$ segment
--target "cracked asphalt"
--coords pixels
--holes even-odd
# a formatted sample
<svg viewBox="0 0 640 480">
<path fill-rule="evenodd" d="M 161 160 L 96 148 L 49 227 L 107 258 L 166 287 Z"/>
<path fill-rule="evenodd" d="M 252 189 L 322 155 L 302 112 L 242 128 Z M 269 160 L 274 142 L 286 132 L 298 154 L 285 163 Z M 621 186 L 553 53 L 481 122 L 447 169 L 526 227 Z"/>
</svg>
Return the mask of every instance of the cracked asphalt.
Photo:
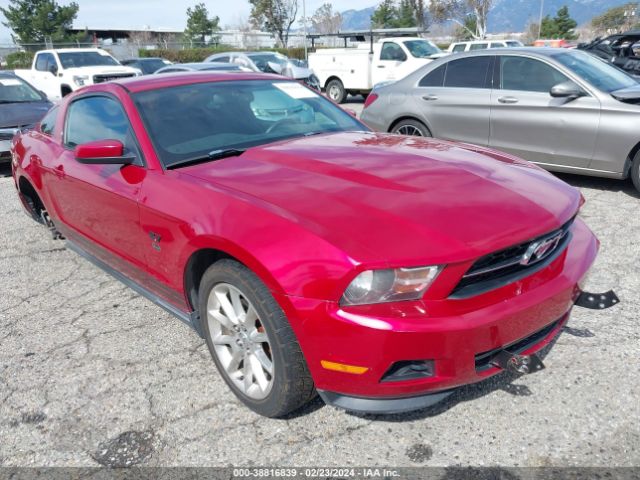
<svg viewBox="0 0 640 480">
<path fill-rule="evenodd" d="M 11 177 L 0 178 L 0 466 L 288 466 L 485 466 L 640 466 L 640 373 L 639 310 L 640 198 L 626 182 L 563 175 L 563 179 L 580 188 L 588 201 L 581 214 L 602 241 L 601 252 L 586 286 L 596 292 L 614 288 L 623 302 L 604 313 L 576 308 L 568 326 L 546 357 L 547 370 L 525 377 L 501 375 L 483 383 L 463 388 L 437 407 L 409 414 L 377 417 L 352 415 L 324 405 L 318 400 L 287 420 L 271 420 L 255 415 L 236 400 L 217 373 L 203 341 L 186 326 L 50 238 L 48 232 L 21 212 Z"/>
</svg>

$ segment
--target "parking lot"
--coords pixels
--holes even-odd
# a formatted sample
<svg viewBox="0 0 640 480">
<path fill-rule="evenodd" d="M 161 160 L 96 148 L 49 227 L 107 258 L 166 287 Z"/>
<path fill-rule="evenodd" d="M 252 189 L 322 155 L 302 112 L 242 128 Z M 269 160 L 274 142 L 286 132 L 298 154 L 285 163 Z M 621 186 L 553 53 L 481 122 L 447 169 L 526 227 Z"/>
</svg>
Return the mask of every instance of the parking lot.
<svg viewBox="0 0 640 480">
<path fill-rule="evenodd" d="M 323 405 L 319 400 L 287 420 L 270 420 L 254 414 L 236 400 L 217 373 L 204 342 L 186 326 L 74 254 L 22 212 L 6 168 L 0 179 L 0 285 L 0 466 L 180 465 L 243 466 L 255 465 L 364 466 L 472 465 L 537 466 L 631 466 L 640 464 L 640 412 L 638 408 L 640 353 L 638 318 L 640 282 L 639 268 L 640 200 L 630 183 L 563 175 L 564 180 L 581 189 L 588 202 L 581 214 L 603 243 L 587 287 L 594 292 L 615 288 L 623 303 L 602 313 L 576 308 L 571 321 L 546 358 L 547 370 L 520 378 L 504 374 L 480 384 L 463 388 L 439 406 L 410 414 L 378 417 L 353 415 Z"/>
</svg>

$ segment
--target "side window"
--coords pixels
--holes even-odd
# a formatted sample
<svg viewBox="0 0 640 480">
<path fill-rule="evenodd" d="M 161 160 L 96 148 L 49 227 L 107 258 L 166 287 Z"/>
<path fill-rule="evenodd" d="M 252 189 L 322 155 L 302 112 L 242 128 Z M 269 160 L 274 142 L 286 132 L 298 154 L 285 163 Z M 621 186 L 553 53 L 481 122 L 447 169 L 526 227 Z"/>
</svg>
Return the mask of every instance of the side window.
<svg viewBox="0 0 640 480">
<path fill-rule="evenodd" d="M 446 72 L 444 84 L 445 87 L 470 88 L 487 88 L 487 84 L 486 80 L 492 56 L 478 56 L 465 58 L 448 62 Z"/>
<path fill-rule="evenodd" d="M 125 150 L 134 153 L 139 159 L 140 157 L 128 119 L 120 103 L 114 99 L 102 96 L 80 98 L 69 105 L 65 125 L 65 145 L 70 148 L 89 142 L 101 140 L 119 140 L 125 146 Z"/>
<path fill-rule="evenodd" d="M 552 87 L 557 84 L 568 80 L 568 78 L 554 68 L 540 61 L 529 58 L 513 56 L 500 56 L 501 72 L 501 88 L 505 90 L 513 90 L 537 92 L 549 92 Z"/>
<path fill-rule="evenodd" d="M 506 46 L 503 42 L 492 42 L 489 44 L 489 48 L 502 48 Z"/>
<path fill-rule="evenodd" d="M 421 87 L 442 87 L 444 83 L 445 74 L 446 68 L 446 64 L 444 64 L 434 70 L 430 72 L 424 77 L 420 80 L 419 85 Z"/>
<path fill-rule="evenodd" d="M 407 57 L 405 53 L 399 45 L 393 42 L 385 42 L 383 45 L 380 56 L 380 60 L 402 61 L 400 62 L 407 61 Z"/>
<path fill-rule="evenodd" d="M 475 44 L 471 44 L 470 47 L 469 51 L 486 49 L 488 48 L 488 44 L 486 43 L 477 43 Z"/>
<path fill-rule="evenodd" d="M 460 52 L 464 52 L 465 50 L 466 44 L 456 44 L 453 49 L 452 52 L 455 53 Z"/>
<path fill-rule="evenodd" d="M 49 111 L 41 121 L 40 124 L 40 131 L 45 134 L 51 136 L 53 133 L 56 124 L 56 120 L 58 112 L 58 107 L 56 106 L 49 110 Z"/>
<path fill-rule="evenodd" d="M 42 54 L 38 54 L 35 67 L 37 71 L 47 72 L 47 66 L 47 54 L 41 53 Z"/>
<path fill-rule="evenodd" d="M 219 57 L 214 59 L 213 61 L 218 62 L 225 63 L 229 63 L 230 59 L 230 57 L 228 56 L 222 56 L 224 57 Z"/>
</svg>

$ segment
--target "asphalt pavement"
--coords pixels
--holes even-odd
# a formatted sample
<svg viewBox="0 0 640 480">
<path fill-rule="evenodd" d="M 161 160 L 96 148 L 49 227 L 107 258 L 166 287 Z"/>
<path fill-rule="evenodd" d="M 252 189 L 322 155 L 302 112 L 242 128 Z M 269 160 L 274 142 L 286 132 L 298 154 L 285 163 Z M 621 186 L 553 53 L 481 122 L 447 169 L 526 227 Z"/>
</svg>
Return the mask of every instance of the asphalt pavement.
<svg viewBox="0 0 640 480">
<path fill-rule="evenodd" d="M 218 375 L 204 342 L 189 328 L 73 253 L 22 212 L 11 177 L 0 177 L 0 466 L 204 466 L 296 465 L 301 466 L 487 466 L 640 466 L 640 340 L 639 326 L 640 200 L 630 183 L 566 175 L 561 178 L 582 190 L 587 202 L 581 214 L 603 243 L 587 285 L 593 292 L 614 288 L 623 302 L 604 312 L 575 309 L 569 324 L 545 358 L 546 370 L 522 378 L 503 374 L 480 384 L 464 387 L 437 407 L 409 414 L 386 416 L 354 415 L 326 406 L 318 400 L 286 420 L 260 418 L 238 402 Z"/>
</svg>

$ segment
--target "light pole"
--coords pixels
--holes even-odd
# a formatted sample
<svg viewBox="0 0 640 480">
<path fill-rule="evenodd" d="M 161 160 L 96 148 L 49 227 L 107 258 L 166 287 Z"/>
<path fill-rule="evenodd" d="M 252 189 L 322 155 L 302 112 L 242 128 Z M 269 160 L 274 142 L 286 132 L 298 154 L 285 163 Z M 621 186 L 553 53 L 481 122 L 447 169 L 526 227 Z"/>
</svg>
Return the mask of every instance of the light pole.
<svg viewBox="0 0 640 480">
<path fill-rule="evenodd" d="M 541 31 L 543 15 L 544 4 L 544 0 L 541 0 L 540 7 L 539 21 L 538 38 L 539 40 L 541 37 Z"/>
<path fill-rule="evenodd" d="M 302 0 L 303 10 L 303 21 L 304 43 L 304 53 L 305 61 L 308 61 L 307 42 L 307 28 L 306 7 L 306 0 Z"/>
</svg>

